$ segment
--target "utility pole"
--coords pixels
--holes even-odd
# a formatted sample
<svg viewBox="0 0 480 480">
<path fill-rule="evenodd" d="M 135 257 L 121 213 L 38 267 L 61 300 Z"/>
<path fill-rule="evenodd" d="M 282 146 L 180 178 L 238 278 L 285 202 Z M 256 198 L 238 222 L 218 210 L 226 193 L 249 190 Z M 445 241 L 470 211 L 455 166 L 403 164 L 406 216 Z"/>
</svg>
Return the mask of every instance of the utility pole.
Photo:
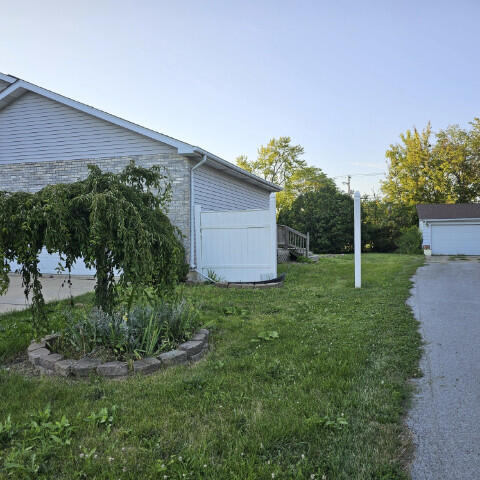
<svg viewBox="0 0 480 480">
<path fill-rule="evenodd" d="M 352 193 L 351 186 L 351 175 L 348 175 L 347 177 L 347 181 L 345 182 L 341 182 L 345 185 L 347 185 L 347 194 L 351 196 L 353 192 Z"/>
</svg>

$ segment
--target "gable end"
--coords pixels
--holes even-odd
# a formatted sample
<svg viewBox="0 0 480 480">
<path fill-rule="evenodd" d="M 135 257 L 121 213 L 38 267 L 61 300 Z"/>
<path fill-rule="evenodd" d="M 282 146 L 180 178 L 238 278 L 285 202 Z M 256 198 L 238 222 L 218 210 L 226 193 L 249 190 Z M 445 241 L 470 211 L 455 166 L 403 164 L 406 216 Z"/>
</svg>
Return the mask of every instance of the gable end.
<svg viewBox="0 0 480 480">
<path fill-rule="evenodd" d="M 89 158 L 93 159 L 137 155 L 176 153 L 175 148 L 77 110 L 35 93 L 28 92 L 0 111 L 0 164 Z"/>
</svg>

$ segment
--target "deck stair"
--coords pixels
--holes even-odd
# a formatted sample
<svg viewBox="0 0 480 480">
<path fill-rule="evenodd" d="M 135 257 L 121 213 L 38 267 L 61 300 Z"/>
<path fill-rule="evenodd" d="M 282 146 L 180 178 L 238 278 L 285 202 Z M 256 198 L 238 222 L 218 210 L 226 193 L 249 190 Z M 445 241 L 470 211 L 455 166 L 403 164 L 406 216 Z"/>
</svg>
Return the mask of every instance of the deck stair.
<svg viewBox="0 0 480 480">
<path fill-rule="evenodd" d="M 279 260 L 287 261 L 291 253 L 297 256 L 301 255 L 314 261 L 318 261 L 318 256 L 312 253 L 309 248 L 309 232 L 305 234 L 285 225 L 277 225 L 277 242 L 278 256 Z"/>
</svg>

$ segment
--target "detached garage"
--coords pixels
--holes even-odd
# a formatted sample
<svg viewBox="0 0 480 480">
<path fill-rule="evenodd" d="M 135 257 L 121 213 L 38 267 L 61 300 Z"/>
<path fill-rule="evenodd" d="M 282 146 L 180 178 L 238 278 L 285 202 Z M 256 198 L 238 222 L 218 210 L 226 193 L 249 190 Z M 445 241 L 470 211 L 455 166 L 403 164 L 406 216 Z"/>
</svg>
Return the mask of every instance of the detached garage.
<svg viewBox="0 0 480 480">
<path fill-rule="evenodd" d="M 419 218 L 419 227 L 423 236 L 423 250 L 434 255 L 480 255 L 480 204 L 433 204 L 431 205 L 417 205 L 417 210 Z"/>
</svg>

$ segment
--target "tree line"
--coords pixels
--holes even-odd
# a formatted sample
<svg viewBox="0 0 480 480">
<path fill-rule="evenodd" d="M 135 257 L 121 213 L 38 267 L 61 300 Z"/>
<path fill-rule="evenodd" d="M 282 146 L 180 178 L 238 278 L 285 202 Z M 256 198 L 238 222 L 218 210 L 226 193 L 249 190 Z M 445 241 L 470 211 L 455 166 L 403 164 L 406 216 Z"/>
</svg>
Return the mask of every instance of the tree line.
<svg viewBox="0 0 480 480">
<path fill-rule="evenodd" d="M 378 252 L 413 251 L 419 248 L 420 237 L 416 228 L 418 221 L 415 206 L 420 203 L 465 203 L 478 201 L 480 194 L 480 118 L 475 118 L 466 129 L 453 125 L 434 133 L 430 124 L 420 131 L 415 128 L 400 135 L 400 142 L 390 145 L 386 152 L 388 172 L 381 185 L 382 195 L 377 198 L 364 197 L 362 203 L 362 245 L 365 250 Z M 304 150 L 301 145 L 292 145 L 290 137 L 272 138 L 266 146 L 260 146 L 256 160 L 250 160 L 244 155 L 237 157 L 237 165 L 283 187 L 283 191 L 277 194 L 277 222 L 310 234 L 311 248 L 320 253 L 353 252 L 353 200 L 351 196 L 339 190 L 333 179 L 329 178 L 320 168 L 308 165 L 302 157 Z"/>
</svg>

